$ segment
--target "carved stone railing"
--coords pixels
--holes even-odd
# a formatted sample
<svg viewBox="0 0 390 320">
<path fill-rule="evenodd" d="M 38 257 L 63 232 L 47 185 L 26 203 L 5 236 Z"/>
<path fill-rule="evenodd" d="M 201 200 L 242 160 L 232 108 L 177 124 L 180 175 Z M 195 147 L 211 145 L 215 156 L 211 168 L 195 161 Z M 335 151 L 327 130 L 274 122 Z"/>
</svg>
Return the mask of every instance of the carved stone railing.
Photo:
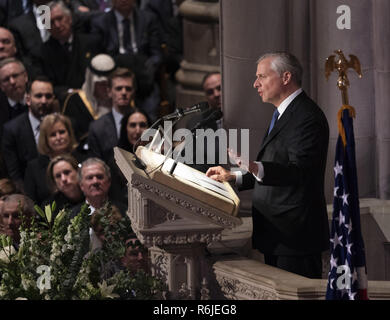
<svg viewBox="0 0 390 320">
<path fill-rule="evenodd" d="M 323 279 L 310 279 L 276 268 L 266 265 L 258 261 L 244 258 L 237 258 L 229 260 L 218 261 L 213 266 L 217 281 L 226 299 L 241 300 L 324 300 L 326 292 L 327 280 Z M 368 281 L 368 288 L 369 298 L 373 300 L 377 299 L 386 300 L 390 300 L 390 281 Z"/>
</svg>

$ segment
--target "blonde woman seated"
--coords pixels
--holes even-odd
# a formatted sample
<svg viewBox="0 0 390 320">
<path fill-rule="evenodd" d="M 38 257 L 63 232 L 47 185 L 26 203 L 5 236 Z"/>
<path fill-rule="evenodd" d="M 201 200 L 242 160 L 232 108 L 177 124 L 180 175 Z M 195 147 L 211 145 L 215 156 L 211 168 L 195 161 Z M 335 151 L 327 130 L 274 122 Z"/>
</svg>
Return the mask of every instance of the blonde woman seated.
<svg viewBox="0 0 390 320">
<path fill-rule="evenodd" d="M 71 123 L 69 118 L 58 113 L 54 113 L 46 116 L 42 121 L 40 127 L 40 134 L 38 144 L 38 148 L 39 156 L 28 163 L 26 170 L 24 182 L 25 193 L 37 204 L 41 205 L 43 201 L 51 195 L 45 178 L 46 176 L 46 171 L 49 164 L 50 160 L 60 155 L 71 154 L 75 157 L 78 162 L 82 162 L 86 155 L 79 152 L 76 148 L 77 146 Z"/>
</svg>

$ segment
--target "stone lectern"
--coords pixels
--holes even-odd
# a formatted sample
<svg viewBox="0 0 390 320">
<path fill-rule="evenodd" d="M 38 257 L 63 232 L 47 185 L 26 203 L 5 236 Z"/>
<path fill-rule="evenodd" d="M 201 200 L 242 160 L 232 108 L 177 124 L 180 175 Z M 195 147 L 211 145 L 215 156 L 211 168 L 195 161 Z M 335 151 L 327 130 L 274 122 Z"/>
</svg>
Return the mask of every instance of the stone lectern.
<svg viewBox="0 0 390 320">
<path fill-rule="evenodd" d="M 241 224 L 241 219 L 237 217 L 239 206 L 239 199 L 228 183 L 220 183 L 212 180 L 202 173 L 179 162 L 172 174 L 169 173 L 172 166 L 173 160 L 143 147 L 138 148 L 136 154 L 146 165 L 146 169 L 142 170 L 138 164 L 135 155 L 116 147 L 114 151 L 116 163 L 128 181 L 128 209 L 127 213 L 131 221 L 132 227 L 138 238 L 149 250 L 151 260 L 152 274 L 166 282 L 169 292 L 169 299 L 209 299 L 209 290 L 207 284 L 207 276 L 210 271 L 205 260 L 206 246 L 216 240 L 220 240 L 222 230 L 226 228 L 233 228 Z"/>
</svg>

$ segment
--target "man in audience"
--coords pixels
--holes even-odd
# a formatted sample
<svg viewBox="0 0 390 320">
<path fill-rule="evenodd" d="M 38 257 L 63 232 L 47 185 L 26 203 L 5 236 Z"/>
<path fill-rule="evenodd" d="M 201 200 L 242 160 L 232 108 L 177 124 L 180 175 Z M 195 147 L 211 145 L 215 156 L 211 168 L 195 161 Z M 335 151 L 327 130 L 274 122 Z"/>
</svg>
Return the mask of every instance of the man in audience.
<svg viewBox="0 0 390 320">
<path fill-rule="evenodd" d="M 32 218 L 34 214 L 34 205 L 31 199 L 21 194 L 10 194 L 2 197 L 0 201 L 0 223 L 2 227 L 1 233 L 6 235 L 12 238 L 14 248 L 18 249 L 20 241 L 20 228 L 22 221 L 22 215 L 26 220 L 27 223 L 31 217 Z"/>
<path fill-rule="evenodd" d="M 32 65 L 31 69 L 33 73 L 29 75 L 33 77 L 41 73 L 41 69 L 39 65 L 39 61 L 41 53 L 40 50 L 41 45 L 49 39 L 49 30 L 45 28 L 38 28 L 37 23 L 42 19 L 37 9 L 41 5 L 45 5 L 51 0 L 32 0 L 32 8 L 29 12 L 17 17 L 9 22 L 9 29 L 14 35 L 18 51 L 22 57 L 26 58 L 30 61 Z"/>
<path fill-rule="evenodd" d="M 3 126 L 6 122 L 16 117 L 26 111 L 27 111 L 27 106 L 25 100 L 25 95 L 28 78 L 26 70 L 23 64 L 18 60 L 14 58 L 6 58 L 0 61 L 0 90 L 1 88 L 0 97 L 0 142 L 2 136 Z M 0 29 L 0 38 L 1 36 L 1 28 Z"/>
<path fill-rule="evenodd" d="M 2 153 L 7 170 L 10 177 L 20 190 L 23 190 L 23 182 L 25 170 L 28 161 L 33 159 L 38 156 L 37 149 L 37 143 L 39 136 L 39 128 L 42 118 L 53 111 L 55 107 L 55 98 L 52 84 L 47 78 L 42 76 L 35 79 L 27 88 L 26 103 L 28 107 L 28 111 L 18 116 L 5 124 L 4 127 L 2 141 Z"/>
<path fill-rule="evenodd" d="M 221 108 L 221 74 L 218 72 L 210 72 L 205 75 L 203 80 L 202 83 L 202 87 L 206 98 L 210 108 Z"/>
<path fill-rule="evenodd" d="M 50 39 L 42 45 L 41 59 L 42 69 L 45 75 L 50 78 L 55 88 L 55 92 L 62 105 L 69 90 L 81 88 L 84 81 L 86 67 L 88 66 L 89 61 L 95 54 L 99 52 L 99 45 L 98 36 L 94 35 L 88 35 L 74 29 L 73 26 L 73 18 L 70 9 L 66 7 L 63 1 L 53 1 L 48 4 L 50 8 L 51 20 Z"/>
<path fill-rule="evenodd" d="M 113 10 L 96 17 L 91 22 L 91 32 L 100 36 L 105 52 L 114 57 L 119 67 L 123 67 L 130 68 L 136 75 L 138 91 L 137 95 L 141 102 L 137 106 L 145 110 L 154 122 L 158 114 L 158 107 L 160 102 L 159 89 L 155 82 L 157 71 L 162 61 L 161 40 L 161 34 L 158 22 L 153 14 L 143 10 L 139 10 L 136 5 L 136 0 L 112 0 Z"/>
<path fill-rule="evenodd" d="M 109 76 L 109 95 L 112 100 L 112 110 L 95 121 L 91 123 L 88 136 L 88 144 L 92 155 L 104 160 L 107 162 L 111 154 L 113 147 L 117 145 L 120 129 L 120 124 L 124 114 L 131 109 L 135 91 L 135 75 L 128 69 L 122 68 L 118 68 Z"/>
<path fill-rule="evenodd" d="M 6 58 L 13 57 L 15 56 L 17 51 L 14 37 L 11 32 L 7 29 L 2 27 L 0 27 L 0 60 L 2 60 Z"/>
<path fill-rule="evenodd" d="M 97 158 L 89 158 L 82 163 L 82 165 L 79 169 L 79 181 L 80 187 L 85 197 L 86 201 L 89 205 L 91 210 L 91 214 L 97 209 L 101 208 L 109 198 L 108 194 L 111 184 L 111 173 L 109 167 L 105 163 L 105 162 Z"/>
</svg>

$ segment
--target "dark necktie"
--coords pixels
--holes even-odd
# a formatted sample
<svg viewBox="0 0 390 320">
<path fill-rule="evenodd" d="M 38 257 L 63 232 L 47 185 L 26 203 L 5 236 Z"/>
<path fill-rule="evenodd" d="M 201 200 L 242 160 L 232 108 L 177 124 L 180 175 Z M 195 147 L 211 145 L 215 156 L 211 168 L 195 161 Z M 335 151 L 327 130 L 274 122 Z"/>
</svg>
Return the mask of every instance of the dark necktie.
<svg viewBox="0 0 390 320">
<path fill-rule="evenodd" d="M 124 18 L 122 22 L 123 24 L 123 46 L 127 53 L 132 52 L 131 46 L 130 29 L 130 22 L 128 18 Z"/>
<path fill-rule="evenodd" d="M 273 114 L 273 115 L 269 129 L 268 134 L 270 133 L 278 119 L 279 115 L 279 113 L 277 109 L 276 109 Z"/>
</svg>

